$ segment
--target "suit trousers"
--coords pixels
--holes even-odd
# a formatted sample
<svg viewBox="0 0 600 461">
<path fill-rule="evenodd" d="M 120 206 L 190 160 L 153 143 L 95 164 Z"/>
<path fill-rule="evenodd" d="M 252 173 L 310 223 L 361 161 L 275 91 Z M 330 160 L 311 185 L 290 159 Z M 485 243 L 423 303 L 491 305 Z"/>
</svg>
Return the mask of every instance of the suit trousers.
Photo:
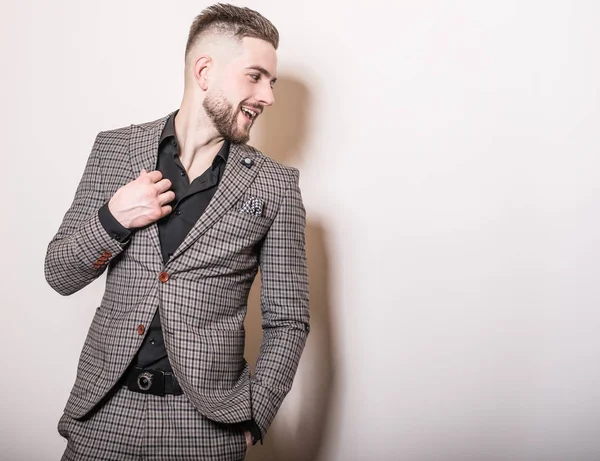
<svg viewBox="0 0 600 461">
<path fill-rule="evenodd" d="M 58 431 L 67 441 L 67 446 L 61 461 L 104 461 L 205 460 L 236 461 L 244 459 L 247 447 L 244 431 L 241 425 L 225 425 L 211 420 L 200 414 L 184 394 L 159 396 L 134 392 L 119 386 L 103 405 L 89 416 L 81 420 L 74 419 L 65 414 L 59 420 Z"/>
</svg>

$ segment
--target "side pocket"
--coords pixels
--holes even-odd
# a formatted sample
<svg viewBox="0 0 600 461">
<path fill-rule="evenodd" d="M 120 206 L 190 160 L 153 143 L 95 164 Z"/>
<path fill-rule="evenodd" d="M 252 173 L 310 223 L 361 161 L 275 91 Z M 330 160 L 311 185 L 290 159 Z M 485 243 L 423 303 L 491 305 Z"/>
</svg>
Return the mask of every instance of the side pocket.
<svg viewBox="0 0 600 461">
<path fill-rule="evenodd" d="M 237 445 L 236 446 L 236 456 L 240 457 L 235 459 L 244 460 L 248 450 L 247 442 L 246 441 L 245 430 L 241 424 L 240 426 L 234 433 Z"/>
</svg>

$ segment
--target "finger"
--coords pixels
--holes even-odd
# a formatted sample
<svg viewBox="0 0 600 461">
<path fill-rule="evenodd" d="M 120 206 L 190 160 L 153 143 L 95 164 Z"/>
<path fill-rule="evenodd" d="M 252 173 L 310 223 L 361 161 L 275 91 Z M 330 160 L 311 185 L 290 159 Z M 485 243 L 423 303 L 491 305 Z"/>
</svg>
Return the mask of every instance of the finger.
<svg viewBox="0 0 600 461">
<path fill-rule="evenodd" d="M 162 173 L 158 170 L 154 170 L 148 173 L 147 172 L 146 178 L 149 178 L 152 183 L 155 183 L 161 180 L 162 178 Z"/>
<path fill-rule="evenodd" d="M 159 195 L 158 200 L 158 201 L 161 206 L 174 200 L 175 198 L 175 193 L 172 191 L 168 191 Z"/>
<path fill-rule="evenodd" d="M 159 194 L 164 192 L 168 190 L 171 186 L 171 181 L 168 179 L 164 178 L 156 183 L 154 185 L 156 189 Z"/>
<path fill-rule="evenodd" d="M 170 205 L 166 205 L 161 207 L 161 217 L 164 217 L 172 212 L 172 208 Z"/>
</svg>

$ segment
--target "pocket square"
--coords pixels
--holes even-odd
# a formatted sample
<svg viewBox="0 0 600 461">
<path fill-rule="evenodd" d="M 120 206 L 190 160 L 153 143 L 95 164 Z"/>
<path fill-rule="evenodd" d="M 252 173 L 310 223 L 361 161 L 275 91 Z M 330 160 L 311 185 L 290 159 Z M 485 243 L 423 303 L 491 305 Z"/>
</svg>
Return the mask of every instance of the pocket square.
<svg viewBox="0 0 600 461">
<path fill-rule="evenodd" d="M 252 197 L 244 202 L 240 210 L 241 211 L 249 214 L 255 216 L 262 216 L 262 212 L 264 204 L 264 200 L 256 197 Z"/>
</svg>

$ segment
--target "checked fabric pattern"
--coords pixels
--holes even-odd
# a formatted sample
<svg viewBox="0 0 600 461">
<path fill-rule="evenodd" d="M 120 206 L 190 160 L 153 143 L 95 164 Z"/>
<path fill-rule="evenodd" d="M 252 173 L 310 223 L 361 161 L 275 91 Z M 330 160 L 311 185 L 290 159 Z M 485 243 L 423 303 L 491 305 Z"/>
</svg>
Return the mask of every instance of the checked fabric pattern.
<svg viewBox="0 0 600 461">
<path fill-rule="evenodd" d="M 223 425 L 210 420 L 200 414 L 184 395 L 175 396 L 171 395 L 159 396 L 131 392 L 126 388 L 121 387 L 111 397 L 92 417 L 82 420 L 75 420 L 64 413 L 58 423 L 58 431 L 68 442 L 61 461 L 157 461 L 161 460 L 176 461 L 239 461 L 245 458 L 247 446 L 243 429 L 240 425 Z"/>
<path fill-rule="evenodd" d="M 174 371 L 187 397 L 202 415 L 216 422 L 235 423 L 254 418 L 264 436 L 291 386 L 309 330 L 308 281 L 305 254 L 305 212 L 298 184 L 298 171 L 278 164 L 250 146 L 232 144 L 226 168 L 218 189 L 206 210 L 168 262 L 162 262 L 157 224 L 135 230 L 127 244 L 122 245 L 107 234 L 98 219 L 98 209 L 123 185 L 136 178 L 141 169 L 155 170 L 159 138 L 168 116 L 156 121 L 100 133 L 97 137 L 73 201 L 47 250 L 45 272 L 48 283 L 63 296 L 75 293 L 107 271 L 105 293 L 93 319 L 80 356 L 76 379 L 64 412 L 72 418 L 82 418 L 109 392 L 129 365 L 144 337 L 144 329 L 137 326 L 150 324 L 156 310 L 160 309 L 165 345 Z M 255 372 L 252 377 L 243 356 L 245 339 L 243 323 L 246 314 L 248 293 L 260 266 L 261 277 L 261 303 L 263 338 Z M 250 168 L 241 163 L 246 157 L 253 160 Z M 169 275 L 168 280 L 159 276 L 163 271 Z M 249 212 L 239 212 L 249 203 Z"/>
</svg>

